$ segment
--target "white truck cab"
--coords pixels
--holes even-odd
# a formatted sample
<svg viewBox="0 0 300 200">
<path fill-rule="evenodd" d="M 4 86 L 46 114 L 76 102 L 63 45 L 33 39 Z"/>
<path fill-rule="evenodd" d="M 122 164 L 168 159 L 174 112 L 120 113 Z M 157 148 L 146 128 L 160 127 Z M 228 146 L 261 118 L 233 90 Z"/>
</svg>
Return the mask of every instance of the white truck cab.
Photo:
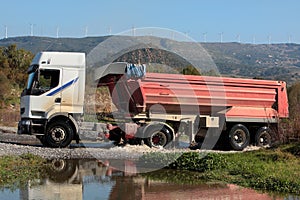
<svg viewBox="0 0 300 200">
<path fill-rule="evenodd" d="M 65 52 L 39 52 L 34 58 L 28 70 L 28 83 L 21 95 L 21 104 L 20 108 L 21 114 L 21 119 L 18 126 L 18 134 L 29 134 L 36 135 L 45 146 L 56 147 L 64 147 L 70 144 L 73 139 L 79 140 L 78 135 L 78 127 L 76 127 L 76 123 L 71 123 L 83 114 L 85 83 L 85 53 Z"/>
</svg>

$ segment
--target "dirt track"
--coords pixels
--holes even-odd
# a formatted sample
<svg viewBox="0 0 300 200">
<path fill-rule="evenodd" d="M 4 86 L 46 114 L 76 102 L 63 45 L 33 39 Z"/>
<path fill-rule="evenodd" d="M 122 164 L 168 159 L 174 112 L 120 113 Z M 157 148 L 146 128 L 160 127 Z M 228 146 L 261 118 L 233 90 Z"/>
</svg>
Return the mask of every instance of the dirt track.
<svg viewBox="0 0 300 200">
<path fill-rule="evenodd" d="M 25 153 L 29 153 L 40 156 L 47 159 L 56 159 L 60 158 L 65 159 L 88 159 L 92 158 L 111 159 L 136 159 L 141 156 L 145 152 L 151 150 L 148 146 L 134 146 L 118 147 L 114 146 L 111 142 L 87 142 L 78 144 L 72 143 L 69 148 L 48 148 L 42 147 L 41 143 L 34 136 L 26 135 L 18 135 L 14 132 L 17 130 L 2 128 L 0 130 L 0 156 L 5 155 L 20 155 Z"/>
<path fill-rule="evenodd" d="M 29 153 L 40 156 L 47 159 L 94 159 L 92 158 L 101 159 L 137 159 L 144 154 L 150 152 L 164 152 L 164 153 L 177 151 L 182 152 L 194 151 L 199 152 L 210 152 L 233 153 L 236 151 L 226 151 L 204 150 L 191 150 L 187 148 L 167 149 L 150 148 L 145 145 L 128 145 L 121 147 L 115 146 L 112 142 L 94 141 L 82 141 L 78 144 L 72 143 L 69 148 L 49 148 L 43 147 L 39 141 L 34 136 L 26 135 L 20 135 L 16 134 L 17 129 L 9 127 L 0 127 L 0 156 L 7 155 L 20 155 L 25 153 Z M 255 150 L 259 147 L 248 147 L 243 151 Z"/>
<path fill-rule="evenodd" d="M 171 152 L 175 150 L 170 150 L 150 148 L 145 145 L 127 145 L 123 147 L 115 146 L 112 142 L 94 141 L 82 141 L 80 144 L 72 143 L 69 148 L 50 148 L 42 147 L 41 143 L 34 136 L 26 135 L 16 135 L 16 128 L 0 127 L 0 156 L 5 155 L 20 155 L 25 153 L 29 153 L 40 156 L 47 159 L 92 159 L 94 158 L 99 159 L 136 159 L 143 155 L 144 153 L 157 151 L 164 152 Z M 184 151 L 186 150 L 180 149 Z"/>
</svg>

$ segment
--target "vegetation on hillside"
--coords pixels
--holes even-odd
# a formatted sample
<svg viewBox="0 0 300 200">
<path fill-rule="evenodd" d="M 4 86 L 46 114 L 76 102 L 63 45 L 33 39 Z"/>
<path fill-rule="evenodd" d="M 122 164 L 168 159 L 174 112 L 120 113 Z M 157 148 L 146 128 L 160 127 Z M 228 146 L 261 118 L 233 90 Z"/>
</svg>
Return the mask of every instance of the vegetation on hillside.
<svg viewBox="0 0 300 200">
<path fill-rule="evenodd" d="M 227 76 L 237 76 L 242 77 L 281 80 L 285 81 L 290 85 L 295 82 L 300 81 L 300 44 L 255 44 L 227 43 L 197 43 L 197 47 L 202 46 L 207 55 L 213 60 L 221 74 Z M 110 36 L 78 38 L 60 38 L 38 37 L 27 37 L 21 37 L 9 38 L 0 40 L 0 46 L 4 46 L 7 47 L 13 44 L 17 44 L 19 48 L 26 49 L 34 54 L 40 51 L 48 50 L 51 51 L 71 51 L 84 52 L 88 55 L 96 46 L 111 37 Z M 158 58 L 164 63 L 171 62 L 179 67 L 186 67 L 182 61 L 170 59 L 168 52 L 160 51 L 155 53 L 152 48 L 137 51 L 139 58 L 134 63 L 147 59 L 154 63 Z M 191 49 L 191 43 L 187 42 L 182 42 L 159 38 L 151 37 L 151 41 L 159 44 L 166 49 L 176 49 L 176 51 L 185 51 Z M 119 36 L 120 42 L 116 39 L 115 43 L 113 43 L 112 49 L 117 48 L 124 40 L 132 41 L 133 39 L 127 36 Z M 203 67 L 202 71 L 206 71 L 206 63 L 202 63 Z M 190 60 L 193 60 L 193 54 Z M 177 55 L 170 55 L 173 57 Z"/>
<path fill-rule="evenodd" d="M 165 50 L 152 48 L 141 48 L 143 49 L 139 49 L 126 53 L 115 60 L 117 62 L 139 63 L 150 63 L 152 66 L 154 62 L 156 65 L 156 69 L 152 69 L 151 73 L 152 72 L 165 73 L 169 72 L 172 73 L 178 73 L 182 71 L 182 68 L 184 68 L 191 65 L 190 63 L 178 55 L 174 53 Z M 172 68 L 172 69 L 169 68 L 167 72 L 165 67 L 166 66 L 168 66 Z M 160 66 L 156 64 L 162 64 Z"/>
<path fill-rule="evenodd" d="M 209 52 L 222 75 L 225 75 L 254 78 L 280 80 L 286 81 L 289 85 L 300 80 L 299 74 L 300 70 L 299 66 L 300 60 L 300 44 L 259 44 L 255 45 L 251 44 L 229 43 L 205 43 L 201 45 Z"/>
</svg>

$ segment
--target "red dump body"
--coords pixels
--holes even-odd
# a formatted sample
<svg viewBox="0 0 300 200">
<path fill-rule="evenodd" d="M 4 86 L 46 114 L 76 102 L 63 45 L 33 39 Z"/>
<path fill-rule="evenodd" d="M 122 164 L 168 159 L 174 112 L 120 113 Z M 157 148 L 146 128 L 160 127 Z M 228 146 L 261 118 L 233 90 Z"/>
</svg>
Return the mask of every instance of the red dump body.
<svg viewBox="0 0 300 200">
<path fill-rule="evenodd" d="M 108 75 L 104 77 L 99 81 L 99 85 L 108 85 L 112 96 L 113 101 L 119 110 L 126 111 L 134 115 L 144 112 L 162 112 L 176 114 L 194 114 L 199 111 L 201 115 L 224 114 L 227 121 L 233 121 L 240 120 L 244 118 L 248 120 L 271 119 L 275 119 L 288 117 L 288 104 L 286 86 L 285 82 L 280 81 L 234 78 L 214 77 L 172 74 L 147 73 L 145 77 L 140 79 L 128 79 L 123 75 Z"/>
</svg>

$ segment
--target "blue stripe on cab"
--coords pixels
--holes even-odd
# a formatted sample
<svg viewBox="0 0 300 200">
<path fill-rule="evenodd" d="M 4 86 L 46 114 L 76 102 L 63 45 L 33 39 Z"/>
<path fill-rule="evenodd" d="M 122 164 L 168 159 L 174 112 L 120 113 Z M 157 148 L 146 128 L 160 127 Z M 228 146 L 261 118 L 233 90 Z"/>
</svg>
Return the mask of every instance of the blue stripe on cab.
<svg viewBox="0 0 300 200">
<path fill-rule="evenodd" d="M 76 78 L 66 83 L 60 87 L 46 95 L 47 96 L 52 96 L 56 94 L 61 91 L 70 86 L 78 81 L 79 77 Z"/>
</svg>

